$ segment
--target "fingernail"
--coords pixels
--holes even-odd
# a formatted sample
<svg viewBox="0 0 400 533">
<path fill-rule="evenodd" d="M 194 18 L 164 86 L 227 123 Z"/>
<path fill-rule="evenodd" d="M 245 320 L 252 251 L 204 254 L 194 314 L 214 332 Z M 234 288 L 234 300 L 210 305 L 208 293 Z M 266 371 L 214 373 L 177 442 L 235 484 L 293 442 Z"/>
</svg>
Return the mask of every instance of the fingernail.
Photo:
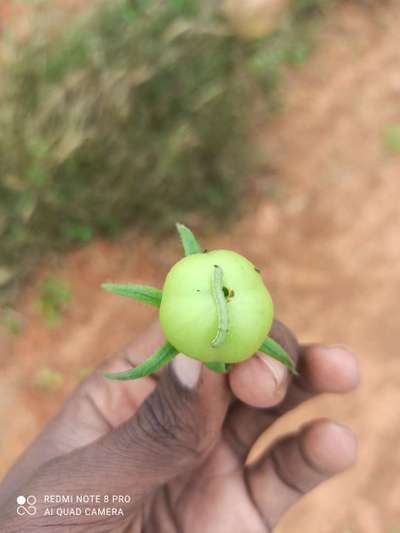
<svg viewBox="0 0 400 533">
<path fill-rule="evenodd" d="M 202 363 L 199 361 L 190 358 L 182 354 L 178 354 L 172 361 L 172 367 L 176 377 L 180 384 L 184 387 L 192 390 L 195 389 L 200 379 Z"/>
<path fill-rule="evenodd" d="M 339 344 L 334 344 L 326 346 L 326 349 L 333 352 L 336 351 L 344 351 L 355 355 L 355 351 L 351 348 L 344 344 L 338 343 Z"/>
<path fill-rule="evenodd" d="M 332 421 L 330 422 L 333 431 L 339 432 L 346 435 L 354 440 L 355 439 L 355 435 L 353 430 L 352 430 L 347 426 L 343 424 L 336 422 Z"/>
<path fill-rule="evenodd" d="M 287 378 L 288 373 L 286 367 L 278 361 L 267 356 L 263 355 L 257 354 L 257 356 L 268 368 L 272 375 L 275 384 L 275 388 L 278 389 L 283 385 Z"/>
<path fill-rule="evenodd" d="M 320 436 L 320 445 L 324 450 L 323 454 L 319 461 L 323 464 L 325 470 L 335 473 L 346 470 L 354 465 L 356 460 L 358 444 L 356 434 L 347 427 L 337 423 L 329 422 L 325 426 L 323 433 Z"/>
</svg>

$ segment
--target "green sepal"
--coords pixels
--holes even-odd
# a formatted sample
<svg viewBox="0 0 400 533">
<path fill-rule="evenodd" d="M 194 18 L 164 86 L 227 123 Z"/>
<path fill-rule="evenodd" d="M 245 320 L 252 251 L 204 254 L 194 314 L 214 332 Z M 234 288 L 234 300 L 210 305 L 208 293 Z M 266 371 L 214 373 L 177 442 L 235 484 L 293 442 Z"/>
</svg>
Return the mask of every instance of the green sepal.
<svg viewBox="0 0 400 533">
<path fill-rule="evenodd" d="M 160 307 L 162 295 L 162 291 L 158 289 L 147 286 L 142 285 L 130 284 L 125 284 L 103 283 L 101 286 L 104 290 L 120 296 L 124 296 L 128 297 L 147 303 L 156 307 Z"/>
<path fill-rule="evenodd" d="M 168 341 L 162 347 L 157 350 L 154 354 L 141 364 L 133 368 L 123 372 L 113 373 L 103 373 L 104 377 L 111 380 L 134 380 L 151 374 L 157 371 L 172 360 L 178 352 Z"/>
<path fill-rule="evenodd" d="M 204 253 L 198 242 L 196 238 L 190 229 L 182 224 L 176 222 L 176 227 L 181 239 L 182 244 L 184 249 L 185 256 L 187 256 L 199 253 Z"/>
<path fill-rule="evenodd" d="M 221 373 L 227 373 L 229 370 L 231 365 L 220 362 L 210 362 L 208 363 L 204 363 L 206 367 L 216 372 Z"/>
<path fill-rule="evenodd" d="M 298 371 L 296 369 L 295 363 L 286 351 L 275 341 L 271 338 L 267 337 L 263 342 L 259 350 L 265 354 L 277 360 L 287 367 L 294 375 L 298 375 Z"/>
</svg>

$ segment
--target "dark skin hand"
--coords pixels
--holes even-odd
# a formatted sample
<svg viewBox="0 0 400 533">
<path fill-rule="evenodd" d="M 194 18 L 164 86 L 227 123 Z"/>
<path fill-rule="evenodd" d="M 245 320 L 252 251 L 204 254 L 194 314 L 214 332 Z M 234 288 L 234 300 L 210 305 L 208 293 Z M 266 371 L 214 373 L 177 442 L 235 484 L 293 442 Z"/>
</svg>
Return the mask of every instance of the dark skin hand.
<svg viewBox="0 0 400 533">
<path fill-rule="evenodd" d="M 245 465 L 246 457 L 255 440 L 278 418 L 301 403 L 323 392 L 344 393 L 354 389 L 359 381 L 355 355 L 344 347 L 300 346 L 284 324 L 275 321 L 271 335 L 298 361 L 300 377 L 292 379 L 279 363 L 259 355 L 233 367 L 228 375 L 216 374 L 197 362 L 180 355 L 160 374 L 131 382 L 109 382 L 97 371 L 80 385 L 59 414 L 44 430 L 14 466 L 0 486 L 0 529 L 3 533 L 82 532 L 144 533 L 232 533 L 263 533 L 271 531 L 288 508 L 320 483 L 352 466 L 356 457 L 356 440 L 351 430 L 325 419 L 314 421 L 276 442 L 253 464 Z M 122 507 L 124 517 L 84 516 L 43 516 L 45 507 L 58 507 L 43 503 L 44 495 L 70 495 L 93 494 L 102 496 L 129 495 L 133 501 L 126 504 L 85 504 L 81 508 Z M 120 371 L 145 360 L 159 344 L 162 337 L 158 326 L 153 326 L 149 332 L 123 353 L 109 359 L 101 370 Z M 17 516 L 16 499 L 19 494 L 37 496 L 37 513 L 33 516 Z"/>
</svg>

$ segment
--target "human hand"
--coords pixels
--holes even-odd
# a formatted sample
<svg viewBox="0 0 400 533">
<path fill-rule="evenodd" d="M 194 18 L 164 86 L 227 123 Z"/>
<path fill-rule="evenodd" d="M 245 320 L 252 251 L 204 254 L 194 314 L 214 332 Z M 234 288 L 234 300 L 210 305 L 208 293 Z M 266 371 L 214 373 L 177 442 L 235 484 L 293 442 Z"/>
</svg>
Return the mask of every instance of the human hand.
<svg viewBox="0 0 400 533">
<path fill-rule="evenodd" d="M 246 465 L 245 460 L 254 442 L 275 420 L 311 397 L 324 392 L 346 393 L 358 384 L 357 364 L 353 354 L 343 347 L 299 346 L 290 331 L 279 322 L 275 322 L 271 334 L 298 363 L 300 378 L 291 378 L 284 366 L 262 354 L 234 366 L 228 375 L 215 374 L 194 360 L 179 355 L 163 373 L 133 382 L 109 382 L 97 371 L 81 384 L 62 410 L 18 461 L 0 487 L 0 529 L 4 532 L 78 532 L 221 533 L 236 531 L 251 533 L 271 531 L 286 510 L 317 485 L 353 465 L 356 454 L 356 439 L 349 430 L 328 420 L 317 420 L 276 442 L 254 464 Z M 73 499 L 78 495 L 99 495 L 102 502 L 108 497 L 129 496 L 130 503 L 67 505 L 60 506 L 85 508 L 81 516 L 44 516 L 45 495 L 67 495 Z M 140 363 L 159 345 L 162 338 L 158 325 L 154 327 L 131 348 L 107 361 L 102 370 L 121 371 Z M 38 512 L 33 516 L 15 514 L 17 494 L 36 495 Z M 97 507 L 122 508 L 124 516 L 96 516 Z"/>
</svg>

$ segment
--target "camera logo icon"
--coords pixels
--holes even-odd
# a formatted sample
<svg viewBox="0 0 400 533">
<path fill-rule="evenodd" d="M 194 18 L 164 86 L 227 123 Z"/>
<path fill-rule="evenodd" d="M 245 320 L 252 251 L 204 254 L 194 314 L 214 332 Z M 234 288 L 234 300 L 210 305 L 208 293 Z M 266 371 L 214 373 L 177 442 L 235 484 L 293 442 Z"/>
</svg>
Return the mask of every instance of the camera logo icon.
<svg viewBox="0 0 400 533">
<path fill-rule="evenodd" d="M 20 516 L 28 515 L 33 517 L 37 512 L 36 504 L 38 499 L 32 495 L 26 496 L 21 495 L 16 498 L 17 506 L 17 514 Z"/>
</svg>

